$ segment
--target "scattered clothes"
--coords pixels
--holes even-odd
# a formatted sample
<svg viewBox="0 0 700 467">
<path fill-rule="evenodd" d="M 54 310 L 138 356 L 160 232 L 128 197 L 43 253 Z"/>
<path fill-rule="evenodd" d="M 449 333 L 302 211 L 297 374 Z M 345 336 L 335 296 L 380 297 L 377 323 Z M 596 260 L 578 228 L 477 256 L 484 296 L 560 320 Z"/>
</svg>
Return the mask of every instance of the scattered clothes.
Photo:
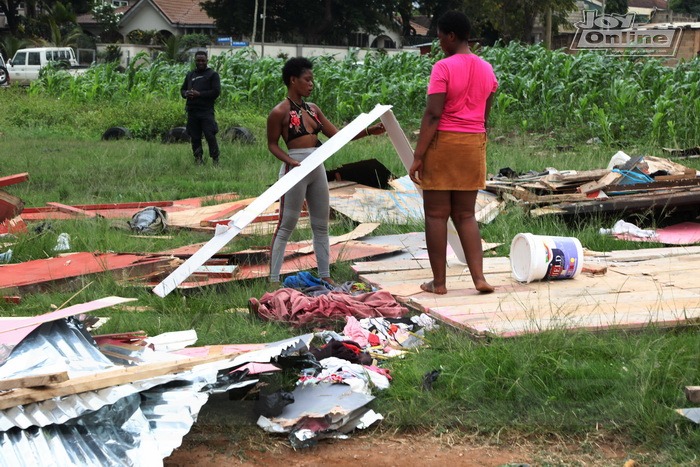
<svg viewBox="0 0 700 467">
<path fill-rule="evenodd" d="M 309 351 L 315 356 L 317 360 L 333 357 L 339 358 L 347 361 L 351 363 L 356 363 L 364 365 L 368 365 L 372 363 L 372 357 L 365 353 L 362 348 L 358 343 L 348 340 L 333 340 L 319 348 L 313 348 Z"/>
<path fill-rule="evenodd" d="M 149 206 L 135 213 L 132 217 L 128 224 L 132 230 L 141 234 L 155 234 L 162 233 L 167 227 L 167 213 L 161 208 L 154 206 Z"/>
<path fill-rule="evenodd" d="M 336 321 L 344 321 L 347 316 L 354 316 L 363 318 L 374 317 L 400 317 L 408 313 L 408 309 L 398 303 L 390 293 L 385 291 L 372 292 L 353 296 L 345 293 L 333 292 L 315 297 L 310 297 L 299 291 L 289 288 L 283 288 L 263 295 L 257 307 L 257 313 L 261 318 L 271 321 L 287 322 L 297 327 L 319 325 Z"/>
<path fill-rule="evenodd" d="M 288 276 L 284 279 L 283 283 L 285 287 L 301 290 L 309 288 L 314 288 L 318 286 L 322 286 L 328 290 L 333 290 L 333 285 L 316 277 L 310 273 L 305 271 L 303 271 L 294 275 Z"/>
<path fill-rule="evenodd" d="M 599 231 L 601 235 L 622 235 L 643 238 L 656 238 L 657 234 L 655 230 L 649 230 L 641 229 L 635 225 L 620 219 L 615 224 L 612 229 L 607 229 L 601 228 Z"/>
<path fill-rule="evenodd" d="M 297 383 L 299 385 L 305 385 L 323 383 L 341 383 L 349 385 L 354 393 L 362 393 L 370 395 L 373 387 L 381 390 L 389 388 L 389 381 L 388 372 L 384 371 L 380 372 L 374 371 L 374 367 L 351 363 L 343 359 L 334 357 L 330 357 L 320 361 L 323 368 L 318 374 L 311 376 L 302 376 Z"/>
<path fill-rule="evenodd" d="M 619 233 L 615 231 L 615 227 L 612 229 L 600 229 L 601 234 L 609 233 L 615 235 L 618 239 L 630 241 L 645 242 L 655 242 L 667 245 L 690 245 L 700 243 L 700 223 L 690 222 L 685 222 L 654 230 L 643 230 L 635 228 L 628 231 L 624 231 Z M 652 236 L 648 235 L 649 232 L 655 232 Z"/>
</svg>

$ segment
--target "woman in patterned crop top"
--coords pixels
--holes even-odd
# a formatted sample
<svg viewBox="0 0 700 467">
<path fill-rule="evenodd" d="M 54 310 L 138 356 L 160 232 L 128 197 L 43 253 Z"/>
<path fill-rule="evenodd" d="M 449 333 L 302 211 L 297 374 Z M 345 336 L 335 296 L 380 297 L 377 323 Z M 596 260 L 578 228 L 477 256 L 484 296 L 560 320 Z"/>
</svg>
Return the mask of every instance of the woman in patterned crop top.
<svg viewBox="0 0 700 467">
<path fill-rule="evenodd" d="M 328 139 L 339 131 L 325 116 L 317 105 L 305 101 L 310 95 L 314 86 L 313 65 L 309 59 L 298 57 L 287 60 L 282 71 L 283 81 L 287 88 L 287 97 L 273 108 L 268 117 L 267 124 L 267 134 L 268 150 L 283 163 L 279 175 L 281 177 L 298 165 L 320 145 L 319 134 L 324 134 Z M 313 246 L 317 260 L 319 276 L 328 283 L 333 284 L 330 274 L 330 249 L 328 233 L 329 207 L 328 183 L 324 166 L 323 163 L 281 197 L 279 222 L 272 239 L 270 269 L 270 283 L 279 283 L 279 277 L 287 242 L 298 221 L 305 200 L 307 204 L 313 236 Z M 354 139 L 381 134 L 386 131 L 381 123 L 369 127 L 358 134 Z M 280 145 L 280 138 L 285 142 L 286 151 Z"/>
</svg>

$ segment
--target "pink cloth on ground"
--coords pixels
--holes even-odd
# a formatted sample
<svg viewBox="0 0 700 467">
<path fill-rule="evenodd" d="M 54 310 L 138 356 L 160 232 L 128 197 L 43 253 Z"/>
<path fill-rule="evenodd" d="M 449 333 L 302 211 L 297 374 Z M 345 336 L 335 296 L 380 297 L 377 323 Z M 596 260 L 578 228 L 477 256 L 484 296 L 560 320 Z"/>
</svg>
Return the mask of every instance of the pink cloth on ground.
<svg viewBox="0 0 700 467">
<path fill-rule="evenodd" d="M 431 72 L 427 93 L 432 94 L 446 93 L 445 102 L 442 114 L 437 129 L 441 131 L 450 131 L 468 133 L 485 133 L 485 127 L 484 116 L 487 98 L 498 89 L 498 83 L 491 65 L 480 57 L 471 53 L 469 54 L 456 54 L 436 62 Z"/>
<path fill-rule="evenodd" d="M 346 316 L 354 316 L 358 318 L 379 317 L 400 317 L 408 313 L 408 309 L 399 304 L 389 292 L 379 291 L 356 295 L 352 295 L 345 293 L 333 292 L 315 297 L 310 297 L 297 290 L 289 288 L 284 288 L 271 292 L 266 293 L 261 297 L 257 315 L 266 320 L 286 322 L 298 327 L 325 324 L 332 321 L 344 321 Z"/>
<path fill-rule="evenodd" d="M 367 329 L 363 328 L 359 322 L 356 318 L 352 316 L 348 316 L 346 319 L 346 324 L 343 330 L 343 334 L 350 339 L 358 343 L 362 348 L 366 348 L 370 345 L 369 340 L 369 335 L 371 334 Z"/>
</svg>

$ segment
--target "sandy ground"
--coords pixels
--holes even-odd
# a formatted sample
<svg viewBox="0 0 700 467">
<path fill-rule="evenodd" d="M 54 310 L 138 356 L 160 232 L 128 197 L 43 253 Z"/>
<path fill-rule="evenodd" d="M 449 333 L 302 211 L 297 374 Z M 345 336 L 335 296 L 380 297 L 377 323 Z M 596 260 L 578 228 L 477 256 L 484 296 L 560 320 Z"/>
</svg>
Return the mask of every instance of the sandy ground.
<svg viewBox="0 0 700 467">
<path fill-rule="evenodd" d="M 316 466 L 352 467 L 475 466 L 575 465 L 586 466 L 622 466 L 631 457 L 620 444 L 605 440 L 602 434 L 598 438 L 575 442 L 559 440 L 502 440 L 454 433 L 424 434 L 389 432 L 382 426 L 352 433 L 348 440 L 323 439 L 315 446 L 294 451 L 284 435 L 267 434 L 257 427 L 249 406 L 220 399 L 211 401 L 204 406 L 196 424 L 184 439 L 182 445 L 163 461 L 166 467 L 221 466 L 271 466 L 299 467 Z"/>
</svg>

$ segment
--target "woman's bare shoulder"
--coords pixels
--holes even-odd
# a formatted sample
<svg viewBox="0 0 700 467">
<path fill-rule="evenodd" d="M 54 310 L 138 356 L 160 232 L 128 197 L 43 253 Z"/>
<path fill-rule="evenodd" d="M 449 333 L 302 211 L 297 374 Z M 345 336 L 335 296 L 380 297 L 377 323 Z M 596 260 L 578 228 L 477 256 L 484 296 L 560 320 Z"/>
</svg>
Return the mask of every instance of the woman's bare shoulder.
<svg viewBox="0 0 700 467">
<path fill-rule="evenodd" d="M 281 117 L 285 115 L 289 112 L 290 108 L 290 106 L 287 100 L 283 100 L 274 107 L 270 112 L 269 117 L 277 117 L 277 118 Z"/>
</svg>

